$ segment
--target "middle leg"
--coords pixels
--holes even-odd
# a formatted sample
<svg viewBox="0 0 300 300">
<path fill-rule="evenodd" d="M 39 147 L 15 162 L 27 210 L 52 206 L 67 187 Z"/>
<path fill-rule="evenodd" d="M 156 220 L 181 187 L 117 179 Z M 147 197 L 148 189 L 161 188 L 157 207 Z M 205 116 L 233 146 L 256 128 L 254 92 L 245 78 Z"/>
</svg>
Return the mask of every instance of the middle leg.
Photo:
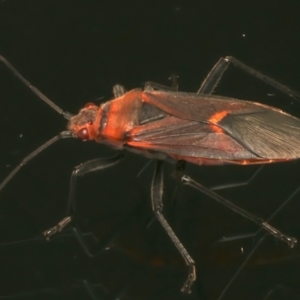
<svg viewBox="0 0 300 300">
<path fill-rule="evenodd" d="M 196 270 L 194 261 L 178 238 L 163 215 L 163 204 L 162 200 L 163 196 L 163 171 L 162 167 L 163 163 L 162 161 L 156 161 L 156 164 L 153 178 L 151 186 L 151 193 L 152 209 L 156 217 L 163 227 L 183 258 L 189 270 L 188 272 L 188 276 L 181 290 L 184 293 L 191 293 L 191 287 L 196 279 Z"/>
</svg>

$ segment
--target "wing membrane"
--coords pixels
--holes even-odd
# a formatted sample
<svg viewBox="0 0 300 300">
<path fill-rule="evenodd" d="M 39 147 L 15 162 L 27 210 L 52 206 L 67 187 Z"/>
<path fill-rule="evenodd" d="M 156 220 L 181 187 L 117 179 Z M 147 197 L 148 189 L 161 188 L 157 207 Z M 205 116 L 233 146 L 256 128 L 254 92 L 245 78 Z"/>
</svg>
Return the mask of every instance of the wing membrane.
<svg viewBox="0 0 300 300">
<path fill-rule="evenodd" d="M 212 95 L 176 92 L 153 91 L 149 92 L 143 92 L 142 97 L 144 102 L 148 103 L 155 106 L 170 115 L 182 119 L 194 121 L 206 122 L 213 115 L 217 112 L 225 111 L 234 114 L 241 114 L 257 112 L 266 110 L 266 106 L 258 103 L 230 98 Z"/>
<path fill-rule="evenodd" d="M 227 116 L 218 123 L 218 125 L 234 138 L 238 142 L 243 145 L 252 152 L 256 153 L 258 156 L 273 159 L 282 159 L 287 158 L 291 159 L 300 157 L 300 121 L 292 116 L 273 110 L 267 110 L 257 113 L 243 114 L 235 115 L 231 114 Z"/>
<path fill-rule="evenodd" d="M 255 155 L 248 151 L 231 137 L 223 133 L 214 131 L 213 127 L 209 124 L 193 121 L 189 121 L 168 116 L 163 119 L 152 123 L 135 127 L 130 133 L 130 137 L 127 143 L 128 145 L 136 148 L 155 151 L 173 155 L 221 160 L 233 160 L 252 159 L 257 157 Z"/>
<path fill-rule="evenodd" d="M 300 120 L 275 108 L 254 102 L 235 99 L 220 96 L 186 93 L 176 93 L 159 91 L 143 92 L 143 100 L 148 103 L 154 105 L 168 114 L 179 119 L 193 121 L 197 121 L 202 124 L 192 133 L 192 131 L 186 132 L 187 137 L 177 136 L 181 140 L 185 139 L 186 145 L 191 148 L 190 152 L 203 157 L 213 157 L 217 153 L 214 159 L 222 159 L 229 156 L 236 160 L 244 158 L 249 159 L 251 152 L 253 157 L 260 159 L 279 160 L 295 159 L 300 157 Z M 220 120 L 213 124 L 219 127 L 222 133 L 218 134 L 211 127 L 202 125 L 209 123 L 211 117 L 220 112 L 224 112 L 224 116 Z M 226 151 L 230 152 L 237 148 L 236 143 L 245 151 L 239 149 L 236 155 L 230 154 L 226 155 Z M 188 149 L 183 149 L 181 153 L 188 153 Z M 208 134 L 207 138 L 203 139 L 203 133 Z M 167 130 L 169 126 L 165 126 L 163 130 Z M 211 132 L 206 128 L 210 128 Z M 175 143 L 172 147 L 176 147 Z"/>
</svg>

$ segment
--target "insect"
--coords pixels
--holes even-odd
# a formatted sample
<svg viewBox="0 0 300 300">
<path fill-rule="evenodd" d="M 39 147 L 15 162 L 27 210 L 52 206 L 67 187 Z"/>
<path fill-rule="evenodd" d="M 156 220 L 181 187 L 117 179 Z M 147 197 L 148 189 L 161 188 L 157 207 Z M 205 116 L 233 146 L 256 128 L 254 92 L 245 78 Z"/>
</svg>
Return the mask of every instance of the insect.
<svg viewBox="0 0 300 300">
<path fill-rule="evenodd" d="M 298 93 L 263 74 L 247 66 L 233 57 L 221 58 L 207 76 L 197 93 L 177 92 L 177 82 L 173 77 L 173 87 L 167 87 L 151 82 L 147 82 L 144 89 L 136 89 L 126 92 L 120 84 L 114 87 L 114 99 L 98 106 L 92 103 L 87 103 L 76 116 L 64 111 L 28 82 L 4 57 L 0 56 L 0 59 L 12 73 L 16 76 L 42 100 L 69 121 L 68 130 L 60 133 L 29 154 L 0 184 L 0 192 L 20 169 L 42 151 L 60 139 L 69 138 L 78 138 L 84 141 L 92 140 L 119 149 L 124 149 L 138 153 L 156 161 L 156 165 L 151 187 L 152 208 L 155 215 L 180 253 L 188 268 L 188 276 L 180 291 L 191 294 L 191 287 L 196 278 L 195 263 L 168 223 L 163 214 L 163 174 L 162 167 L 163 161 L 177 162 L 174 174 L 174 178 L 201 191 L 232 210 L 257 224 L 276 238 L 285 242 L 292 248 L 298 240 L 284 234 L 263 220 L 239 207 L 198 183 L 184 173 L 182 161 L 200 165 L 237 164 L 241 165 L 264 164 L 300 159 L 300 120 L 278 109 L 260 103 L 213 95 L 211 95 L 230 63 L 292 97 L 300 98 Z M 76 177 L 115 165 L 121 158 L 117 157 L 112 159 L 97 159 L 85 162 L 75 169 L 71 177 L 71 184 L 69 197 L 70 213 L 55 226 L 45 231 L 44 235 L 47 240 L 64 228 L 72 221 L 72 207 L 74 199 Z"/>
</svg>

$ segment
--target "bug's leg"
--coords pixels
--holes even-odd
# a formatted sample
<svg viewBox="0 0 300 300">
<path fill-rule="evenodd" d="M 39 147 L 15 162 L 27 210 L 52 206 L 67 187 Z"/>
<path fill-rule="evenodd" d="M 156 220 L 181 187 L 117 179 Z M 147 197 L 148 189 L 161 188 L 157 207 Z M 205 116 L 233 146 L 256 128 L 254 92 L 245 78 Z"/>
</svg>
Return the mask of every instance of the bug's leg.
<svg viewBox="0 0 300 300">
<path fill-rule="evenodd" d="M 169 78 L 170 82 L 171 80 L 171 85 L 169 86 L 159 84 L 151 81 L 147 81 L 144 86 L 144 90 L 147 91 L 159 90 L 168 91 L 178 91 L 178 76 L 174 74 L 172 74 Z"/>
<path fill-rule="evenodd" d="M 72 220 L 72 216 L 75 211 L 75 197 L 77 178 L 86 174 L 92 172 L 105 169 L 113 166 L 121 160 L 122 154 L 112 158 L 107 158 L 103 159 L 103 158 L 88 161 L 76 167 L 73 171 L 71 176 L 70 185 L 68 205 L 67 212 L 67 216 L 64 218 L 54 226 L 47 230 L 43 232 L 44 237 L 48 240 L 57 233 L 62 231 Z M 115 98 L 120 97 L 126 93 L 124 86 L 117 84 L 113 86 L 113 93 Z M 73 229 L 76 237 L 87 253 L 89 253 L 83 239 L 82 238 L 77 230 Z"/>
<path fill-rule="evenodd" d="M 253 76 L 262 81 L 266 83 L 285 94 L 286 94 L 296 99 L 300 100 L 300 93 L 294 90 L 287 86 L 282 84 L 274 79 L 250 67 L 245 64 L 237 59 L 231 56 L 227 56 L 223 59 L 228 63 L 231 63 L 236 67 Z"/>
<path fill-rule="evenodd" d="M 113 86 L 113 90 L 114 98 L 118 98 L 125 94 L 126 92 L 126 90 L 124 86 L 117 84 Z"/>
<path fill-rule="evenodd" d="M 206 78 L 202 84 L 198 92 L 201 93 L 212 93 L 214 89 L 217 85 L 230 63 L 236 67 L 247 73 L 252 76 L 253 76 L 269 85 L 285 94 L 286 94 L 300 101 L 300 93 L 292 89 L 287 86 L 282 84 L 274 79 L 248 66 L 242 62 L 235 58 L 231 56 L 226 56 L 225 58 L 221 58 L 215 65 Z"/>
<path fill-rule="evenodd" d="M 169 79 L 171 82 L 171 88 L 176 91 L 180 90 L 179 89 L 178 76 L 179 75 L 177 75 L 173 73 L 169 78 Z"/>
<path fill-rule="evenodd" d="M 113 158 L 103 159 L 102 158 L 88 161 L 76 167 L 72 173 L 70 182 L 69 199 L 68 203 L 67 216 L 59 222 L 53 227 L 43 232 L 43 234 L 48 241 L 52 236 L 61 231 L 70 223 L 72 219 L 71 215 L 75 212 L 75 195 L 77 178 L 91 172 L 101 170 L 112 166 L 119 162 L 122 157 L 119 155 Z M 120 97 L 126 93 L 124 86 L 117 84 L 113 86 L 113 93 L 115 98 Z M 80 241 L 82 240 L 76 230 L 75 232 L 77 236 Z"/>
<path fill-rule="evenodd" d="M 229 65 L 227 61 L 224 60 L 224 58 L 221 58 L 214 66 L 208 74 L 202 83 L 198 91 L 196 92 L 199 94 L 212 94 L 217 86 L 223 75 Z"/>
<path fill-rule="evenodd" d="M 221 300 L 228 290 L 232 284 L 241 272 L 243 268 L 246 264 L 251 258 L 260 245 L 263 241 L 265 239 L 266 235 L 257 240 L 257 241 L 252 248 L 252 249 L 238 268 L 230 280 L 226 285 L 218 298 L 218 300 Z M 293 191 L 293 192 L 277 209 L 268 219 L 269 220 L 270 220 L 292 199 L 299 193 L 300 189 L 300 187 L 297 188 L 297 189 Z M 258 233 L 257 231 L 256 235 Z"/>
<path fill-rule="evenodd" d="M 168 223 L 163 215 L 163 204 L 162 200 L 163 196 L 163 171 L 162 167 L 163 161 L 156 161 L 156 164 L 153 179 L 151 185 L 151 192 L 152 208 L 156 217 L 163 227 L 180 253 L 189 269 L 188 277 L 181 290 L 184 293 L 191 293 L 191 287 L 193 283 L 196 279 L 196 270 L 194 261 L 180 241 Z"/>
<path fill-rule="evenodd" d="M 70 182 L 69 199 L 68 203 L 67 216 L 64 218 L 53 227 L 43 232 L 43 234 L 48 241 L 52 236 L 61 231 L 70 223 L 72 219 L 72 215 L 74 214 L 75 210 L 76 186 L 77 181 L 78 177 L 82 176 L 89 173 L 102 170 L 113 166 L 118 163 L 121 159 L 123 155 L 117 155 L 116 157 L 110 158 L 103 158 L 91 160 L 84 163 L 76 167 L 72 173 Z"/>
<path fill-rule="evenodd" d="M 289 245 L 289 247 L 293 248 L 297 242 L 297 238 L 287 236 L 269 224 L 261 218 L 255 216 L 242 208 L 238 206 L 216 193 L 195 181 L 191 177 L 184 175 L 180 172 L 175 172 L 173 175 L 174 178 L 181 181 L 184 184 L 191 186 L 196 189 L 207 195 L 221 204 L 227 207 L 236 213 L 244 217 L 245 218 L 250 220 L 258 225 L 263 229 L 276 238 L 285 242 Z"/>
</svg>

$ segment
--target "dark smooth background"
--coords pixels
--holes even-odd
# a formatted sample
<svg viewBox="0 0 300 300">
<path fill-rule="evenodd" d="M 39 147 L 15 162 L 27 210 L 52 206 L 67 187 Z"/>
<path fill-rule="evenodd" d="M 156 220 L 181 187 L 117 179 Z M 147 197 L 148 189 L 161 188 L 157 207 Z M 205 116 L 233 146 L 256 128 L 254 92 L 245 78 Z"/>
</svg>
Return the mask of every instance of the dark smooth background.
<svg viewBox="0 0 300 300">
<path fill-rule="evenodd" d="M 181 258 L 161 227 L 153 218 L 150 201 L 150 185 L 154 163 L 150 165 L 138 176 L 148 160 L 137 155 L 126 153 L 125 159 L 114 168 L 84 177 L 78 182 L 76 220 L 69 228 L 49 242 L 44 241 L 41 233 L 63 218 L 66 210 L 70 175 L 75 166 L 89 159 L 114 156 L 117 152 L 105 146 L 73 140 L 63 140 L 46 150 L 26 166 L 0 194 L 0 299 L 218 299 L 227 285 L 227 290 L 220 299 L 300 299 L 299 245 L 293 249 L 269 236 L 257 244 L 263 234 L 245 238 L 238 238 L 258 231 L 257 226 L 224 208 L 211 199 L 188 187 L 178 187 L 170 177 L 173 166 L 167 165 L 165 171 L 166 184 L 165 189 L 166 217 L 196 262 L 198 276 L 191 295 L 182 295 L 179 291 L 188 273 Z M 299 90 L 300 64 L 300 6 L 294 1 L 226 1 L 222 0 L 198 1 L 97 1 L 93 0 L 77 1 L 64 0 L 56 1 L 5 0 L 0 2 L 0 51 L 25 77 L 62 108 L 75 114 L 86 102 L 93 101 L 98 103 L 112 99 L 112 86 L 119 82 L 129 89 L 140 87 L 148 80 L 169 85 L 168 78 L 172 73 L 178 73 L 181 91 L 196 91 L 207 74 L 220 57 L 230 55 L 294 88 Z M 1 65 L 0 70 L 0 177 L 1 181 L 27 154 L 65 128 L 66 121 L 36 97 Z M 266 166 L 257 173 L 259 166 L 244 166 L 199 167 L 188 165 L 186 172 L 207 186 L 232 184 L 254 177 L 248 185 L 217 191 L 222 195 L 266 220 L 299 188 L 300 166 L 297 161 Z M 300 104 L 231 67 L 215 93 L 271 104 L 300 117 Z M 269 223 L 290 235 L 300 237 L 300 195 L 296 193 Z M 85 240 L 85 248 L 77 241 L 75 231 Z M 235 237 L 230 242 L 221 242 L 222 237 Z M 253 249 L 253 255 L 242 265 Z M 234 277 L 241 265 L 241 271 Z"/>
</svg>

